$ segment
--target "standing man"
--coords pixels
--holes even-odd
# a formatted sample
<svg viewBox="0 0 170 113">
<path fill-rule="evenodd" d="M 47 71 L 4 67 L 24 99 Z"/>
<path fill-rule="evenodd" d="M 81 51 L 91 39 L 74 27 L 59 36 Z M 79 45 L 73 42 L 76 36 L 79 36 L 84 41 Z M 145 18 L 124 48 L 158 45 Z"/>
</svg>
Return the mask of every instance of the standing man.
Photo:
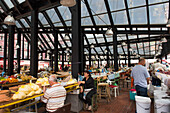
<svg viewBox="0 0 170 113">
<path fill-rule="evenodd" d="M 139 61 L 138 65 L 137 65 L 132 69 L 131 76 L 134 80 L 134 83 L 137 93 L 138 96 L 143 96 L 147 97 L 148 96 L 147 93 L 147 84 L 149 84 L 150 76 L 148 72 L 146 67 L 144 67 L 145 63 L 145 59 L 144 58 L 140 58 Z"/>
</svg>

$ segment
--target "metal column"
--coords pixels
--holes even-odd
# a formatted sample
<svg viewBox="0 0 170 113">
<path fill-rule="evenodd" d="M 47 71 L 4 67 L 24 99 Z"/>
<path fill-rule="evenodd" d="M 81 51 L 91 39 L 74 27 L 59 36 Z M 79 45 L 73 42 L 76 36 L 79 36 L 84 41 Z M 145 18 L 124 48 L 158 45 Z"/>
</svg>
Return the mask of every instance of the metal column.
<svg viewBox="0 0 170 113">
<path fill-rule="evenodd" d="M 73 78 L 79 79 L 78 78 L 78 73 L 81 73 L 82 69 L 81 71 L 82 67 L 81 67 L 83 62 L 82 60 L 83 54 L 84 53 L 80 53 L 83 52 L 83 46 L 82 48 L 83 43 L 82 42 L 83 38 L 81 34 L 81 1 L 79 0 L 75 0 L 77 1 L 76 5 L 70 8 L 71 9 L 72 17 L 72 74 Z"/>
<path fill-rule="evenodd" d="M 55 30 L 53 34 L 54 36 L 54 62 L 55 60 L 54 67 L 54 71 L 57 72 L 58 70 L 58 34 Z"/>
<path fill-rule="evenodd" d="M 64 50 L 62 50 L 62 65 L 61 66 L 63 71 L 64 67 Z"/>
<path fill-rule="evenodd" d="M 131 60 L 130 53 L 129 48 L 130 50 L 130 43 L 128 39 L 128 45 L 127 43 L 128 48 L 127 46 L 128 56 L 128 67 L 131 67 Z"/>
<path fill-rule="evenodd" d="M 17 39 L 17 43 L 19 46 L 19 48 L 17 50 L 17 64 L 18 70 L 17 68 L 17 73 L 20 73 L 20 60 L 21 46 L 21 34 L 22 33 L 18 32 Z"/>
<path fill-rule="evenodd" d="M 9 76 L 13 74 L 13 70 L 14 66 L 13 64 L 14 56 L 14 33 L 15 31 L 14 26 L 10 25 L 9 25 L 9 38 L 8 51 L 8 74 Z"/>
<path fill-rule="evenodd" d="M 91 48 L 89 48 L 89 70 L 91 66 Z"/>
<path fill-rule="evenodd" d="M 38 11 L 36 10 L 32 10 L 31 13 L 31 54 L 30 67 L 31 75 L 35 77 L 37 77 L 38 67 L 38 50 L 37 52 L 38 46 Z"/>
<path fill-rule="evenodd" d="M 7 52 L 7 33 L 5 33 L 4 40 L 4 52 L 3 65 L 3 71 L 6 72 L 6 64 Z"/>
<path fill-rule="evenodd" d="M 113 42 L 114 56 L 114 70 L 117 71 L 118 71 L 118 54 L 117 50 L 118 52 L 117 47 L 117 35 L 118 34 L 114 33 L 113 38 Z"/>
</svg>

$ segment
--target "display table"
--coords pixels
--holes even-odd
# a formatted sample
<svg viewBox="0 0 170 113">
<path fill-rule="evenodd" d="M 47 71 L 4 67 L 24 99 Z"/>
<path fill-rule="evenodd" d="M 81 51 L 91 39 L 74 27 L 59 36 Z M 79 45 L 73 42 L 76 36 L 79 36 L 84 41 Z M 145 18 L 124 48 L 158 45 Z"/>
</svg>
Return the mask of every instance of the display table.
<svg viewBox="0 0 170 113">
<path fill-rule="evenodd" d="M 4 102 L 0 103 L 0 109 L 1 109 L 14 105 L 24 102 L 29 101 L 29 103 L 19 107 L 12 110 L 10 111 L 14 111 L 19 109 L 23 109 L 24 108 L 32 105 L 35 104 L 35 111 L 37 111 L 37 106 L 36 108 L 38 101 L 39 103 L 39 100 L 35 100 L 35 98 L 45 95 L 42 93 L 42 94 L 36 95 L 30 97 L 24 98 L 26 99 L 16 100 L 11 100 L 7 102 Z M 65 86 L 64 87 L 66 90 L 68 94 L 70 92 L 77 89 L 78 84 L 76 83 L 77 84 L 73 84 Z"/>
<path fill-rule="evenodd" d="M 10 83 L 6 84 L 2 84 L 0 85 L 1 89 L 2 91 L 4 87 L 9 87 L 19 85 L 25 84 L 29 81 L 20 81 L 22 82 Z"/>
</svg>

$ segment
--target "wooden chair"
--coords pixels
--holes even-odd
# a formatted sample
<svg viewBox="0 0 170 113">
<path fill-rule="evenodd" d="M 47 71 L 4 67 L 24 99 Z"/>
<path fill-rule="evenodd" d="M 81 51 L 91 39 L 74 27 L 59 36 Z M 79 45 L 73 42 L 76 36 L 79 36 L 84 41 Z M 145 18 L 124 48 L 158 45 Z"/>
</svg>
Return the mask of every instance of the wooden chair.
<svg viewBox="0 0 170 113">
<path fill-rule="evenodd" d="M 62 107 L 57 110 L 57 111 L 51 113 L 70 113 L 71 105 L 71 103 L 67 103 L 69 104 L 66 104 Z"/>
</svg>

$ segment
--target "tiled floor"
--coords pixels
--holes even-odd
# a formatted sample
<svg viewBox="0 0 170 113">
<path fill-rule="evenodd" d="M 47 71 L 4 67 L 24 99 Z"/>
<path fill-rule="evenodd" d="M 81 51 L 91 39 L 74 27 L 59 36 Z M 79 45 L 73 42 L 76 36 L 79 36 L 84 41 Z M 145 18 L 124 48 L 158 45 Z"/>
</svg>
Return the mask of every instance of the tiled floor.
<svg viewBox="0 0 170 113">
<path fill-rule="evenodd" d="M 102 99 L 98 104 L 98 110 L 94 113 L 135 113 L 135 102 L 130 100 L 129 97 L 129 90 L 127 89 L 121 89 L 120 95 L 117 97 L 116 98 L 114 97 L 111 98 L 111 102 L 107 103 L 106 100 Z M 88 113 L 91 111 L 82 111 L 79 113 Z M 153 113 L 153 111 L 150 112 Z"/>
</svg>

